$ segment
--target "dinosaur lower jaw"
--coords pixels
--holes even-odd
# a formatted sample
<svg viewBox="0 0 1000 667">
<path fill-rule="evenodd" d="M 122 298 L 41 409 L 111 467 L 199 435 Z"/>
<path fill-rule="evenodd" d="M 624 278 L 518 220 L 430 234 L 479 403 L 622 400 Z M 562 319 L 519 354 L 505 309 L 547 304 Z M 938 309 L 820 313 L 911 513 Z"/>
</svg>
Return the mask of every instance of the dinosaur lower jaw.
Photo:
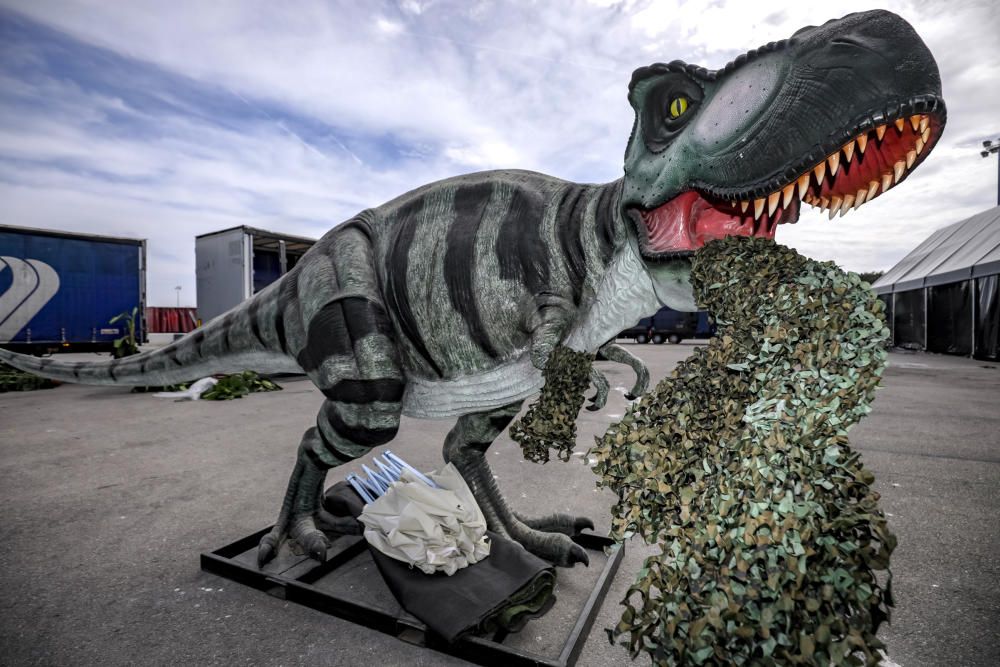
<svg viewBox="0 0 1000 667">
<path fill-rule="evenodd" d="M 633 209 L 641 219 L 646 232 L 644 254 L 655 255 L 693 252 L 709 241 L 730 236 L 750 236 L 773 239 L 777 225 L 797 222 L 800 208 L 798 200 L 790 202 L 788 206 L 765 212 L 757 218 L 732 212 L 732 207 L 696 191 L 687 191 L 651 210 Z"/>
</svg>

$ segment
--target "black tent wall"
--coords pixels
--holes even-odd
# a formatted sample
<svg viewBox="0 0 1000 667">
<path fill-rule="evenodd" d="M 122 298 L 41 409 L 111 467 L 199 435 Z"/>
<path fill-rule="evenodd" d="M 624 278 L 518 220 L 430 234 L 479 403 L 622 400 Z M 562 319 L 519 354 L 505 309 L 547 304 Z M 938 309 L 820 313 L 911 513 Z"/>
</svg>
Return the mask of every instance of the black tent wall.
<svg viewBox="0 0 1000 667">
<path fill-rule="evenodd" d="M 971 355 L 973 326 L 971 307 L 972 291 L 971 281 L 963 281 L 928 288 L 927 301 L 927 349 L 932 352 L 963 355 Z"/>
<path fill-rule="evenodd" d="M 1000 275 L 995 274 L 990 276 L 983 277 L 976 279 L 976 342 L 975 357 L 980 359 L 1000 361 Z"/>
<path fill-rule="evenodd" d="M 924 289 L 919 289 L 895 293 L 893 318 L 894 346 L 922 349 L 925 343 L 925 316 Z"/>
</svg>

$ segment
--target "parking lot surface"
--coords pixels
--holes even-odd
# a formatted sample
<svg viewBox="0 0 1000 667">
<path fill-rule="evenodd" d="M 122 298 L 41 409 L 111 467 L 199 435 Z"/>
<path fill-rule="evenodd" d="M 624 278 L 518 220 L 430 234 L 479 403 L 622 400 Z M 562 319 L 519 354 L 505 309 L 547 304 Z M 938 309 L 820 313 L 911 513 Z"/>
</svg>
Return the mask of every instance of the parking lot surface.
<svg viewBox="0 0 1000 667">
<path fill-rule="evenodd" d="M 286 378 L 283 391 L 226 402 L 175 402 L 117 388 L 66 385 L 47 391 L 0 394 L 0 660 L 4 664 L 88 665 L 165 664 L 232 665 L 447 665 L 464 663 L 199 571 L 199 555 L 270 525 L 276 515 L 302 430 L 312 425 L 323 396 L 304 378 Z M 1000 416 L 1000 368 L 993 364 L 957 357 L 893 353 L 871 415 L 851 432 L 851 441 L 876 476 L 876 485 L 899 545 L 892 559 L 896 608 L 884 633 L 890 661 L 902 667 L 1000 664 Z M 599 531 L 607 531 L 611 496 L 594 488 L 596 478 L 580 457 L 541 466 L 523 461 L 518 447 L 503 435 L 489 451 L 489 461 L 510 503 L 524 514 L 568 512 L 593 516 Z M 650 549 L 633 540 L 580 658 L 579 665 L 632 664 L 624 649 L 609 645 L 603 628 L 614 626 L 621 612 L 619 602 Z M 420 469 L 441 466 L 441 446 L 452 422 L 404 420 L 397 438 L 388 447 Z M 604 410 L 580 413 L 578 451 L 582 451 L 627 409 L 623 393 L 634 381 L 629 368 L 599 361 L 614 389 Z M 518 642 L 547 650 L 568 633 L 576 612 L 556 606 L 547 622 L 529 622 Z M 625 345 L 648 362 L 655 383 L 694 349 L 687 341 L 680 345 Z M 561 586 L 572 587 L 582 574 L 560 570 Z M 353 470 L 348 466 L 330 471 L 330 485 Z"/>
</svg>

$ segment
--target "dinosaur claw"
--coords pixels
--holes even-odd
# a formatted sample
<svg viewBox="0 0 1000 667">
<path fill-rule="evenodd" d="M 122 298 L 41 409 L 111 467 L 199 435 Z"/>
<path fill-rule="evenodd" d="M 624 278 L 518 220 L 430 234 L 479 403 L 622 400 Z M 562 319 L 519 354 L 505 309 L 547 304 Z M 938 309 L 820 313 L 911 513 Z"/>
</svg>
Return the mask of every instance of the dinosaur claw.
<svg viewBox="0 0 1000 667">
<path fill-rule="evenodd" d="M 303 545 L 310 558 L 322 563 L 327 560 L 327 551 L 329 547 L 329 542 L 323 534 L 318 531 L 307 536 Z"/>
<path fill-rule="evenodd" d="M 584 548 L 579 545 L 574 543 L 567 555 L 567 566 L 572 566 L 577 563 L 581 563 L 585 566 L 589 567 L 589 557 Z"/>
<path fill-rule="evenodd" d="M 578 517 L 574 522 L 574 529 L 575 533 L 579 533 L 586 529 L 591 530 L 595 528 L 593 521 L 588 518 L 584 517 Z"/>
<path fill-rule="evenodd" d="M 261 540 L 258 547 L 257 558 L 258 567 L 261 568 L 266 564 L 273 559 L 276 553 L 277 539 L 271 534 L 266 534 Z"/>
<path fill-rule="evenodd" d="M 602 408 L 595 403 L 597 402 L 595 402 L 590 405 L 587 405 L 586 408 L 589 411 L 594 412 L 598 411 Z"/>
<path fill-rule="evenodd" d="M 625 394 L 624 395 L 625 399 L 630 401 L 635 400 L 639 397 L 638 396 L 630 392 Z"/>
</svg>

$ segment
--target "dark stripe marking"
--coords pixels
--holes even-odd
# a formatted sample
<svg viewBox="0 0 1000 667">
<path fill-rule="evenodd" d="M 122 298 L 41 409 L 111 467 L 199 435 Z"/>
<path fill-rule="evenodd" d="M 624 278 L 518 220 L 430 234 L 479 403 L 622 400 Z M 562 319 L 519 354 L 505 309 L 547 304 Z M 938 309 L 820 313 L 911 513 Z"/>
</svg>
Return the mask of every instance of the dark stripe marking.
<svg viewBox="0 0 1000 667">
<path fill-rule="evenodd" d="M 344 317 L 343 309 L 339 301 L 332 301 L 323 306 L 310 320 L 305 345 L 297 356 L 297 361 L 303 370 L 310 372 L 316 369 L 329 357 L 351 355 L 353 351 L 349 332 Z"/>
<path fill-rule="evenodd" d="M 394 427 L 373 429 L 362 426 L 352 426 L 343 421 L 335 406 L 331 405 L 324 409 L 324 416 L 332 428 L 343 438 L 353 444 L 372 447 L 384 444 L 392 440 L 398 431 L 398 425 Z"/>
<path fill-rule="evenodd" d="M 417 352 L 439 377 L 443 375 L 442 370 L 431 356 L 418 328 L 407 293 L 406 277 L 408 266 L 408 255 L 424 205 L 423 196 L 402 206 L 396 213 L 397 220 L 386 261 L 386 300 L 389 311 L 395 314 L 401 332 L 411 344 Z"/>
<path fill-rule="evenodd" d="M 392 326 L 384 309 L 381 304 L 362 297 L 347 297 L 340 300 L 350 339 L 353 344 L 369 335 L 377 333 L 392 338 Z"/>
<path fill-rule="evenodd" d="M 556 215 L 556 233 L 567 268 L 569 281 L 573 294 L 574 303 L 579 305 L 583 283 L 586 277 L 586 264 L 581 233 L 581 227 L 585 211 L 583 194 L 585 190 L 582 186 L 570 185 L 565 190 L 559 200 Z"/>
<path fill-rule="evenodd" d="M 544 205 L 539 194 L 525 191 L 522 187 L 514 190 L 509 206 L 501 223 L 495 247 L 502 279 L 523 281 L 532 296 L 546 289 L 549 279 L 548 253 L 541 237 L 541 221 L 544 210 Z"/>
<path fill-rule="evenodd" d="M 455 216 L 446 236 L 446 249 L 443 270 L 450 301 L 454 309 L 463 319 L 472 339 L 485 354 L 492 358 L 498 357 L 499 353 L 487 335 L 474 294 L 474 280 L 475 272 L 472 265 L 475 258 L 475 238 L 489 205 L 493 191 L 492 183 L 487 182 L 464 186 L 458 189 L 455 195 L 453 208 Z"/>
<path fill-rule="evenodd" d="M 614 253 L 615 247 L 617 213 L 616 208 L 616 196 L 617 184 L 609 184 L 602 187 L 599 199 L 596 208 L 596 216 L 597 236 L 601 251 L 602 259 L 605 264 L 609 262 Z"/>
<path fill-rule="evenodd" d="M 247 315 L 249 319 L 251 333 L 263 349 L 267 347 L 263 339 L 259 319 L 259 312 L 262 306 L 263 299 L 259 298 L 254 298 L 250 306 Z"/>
<path fill-rule="evenodd" d="M 406 382 L 400 379 L 372 379 L 368 380 L 344 379 L 339 381 L 331 388 L 322 390 L 324 395 L 330 400 L 345 403 L 368 403 L 376 401 L 389 402 L 401 402 Z"/>
</svg>

